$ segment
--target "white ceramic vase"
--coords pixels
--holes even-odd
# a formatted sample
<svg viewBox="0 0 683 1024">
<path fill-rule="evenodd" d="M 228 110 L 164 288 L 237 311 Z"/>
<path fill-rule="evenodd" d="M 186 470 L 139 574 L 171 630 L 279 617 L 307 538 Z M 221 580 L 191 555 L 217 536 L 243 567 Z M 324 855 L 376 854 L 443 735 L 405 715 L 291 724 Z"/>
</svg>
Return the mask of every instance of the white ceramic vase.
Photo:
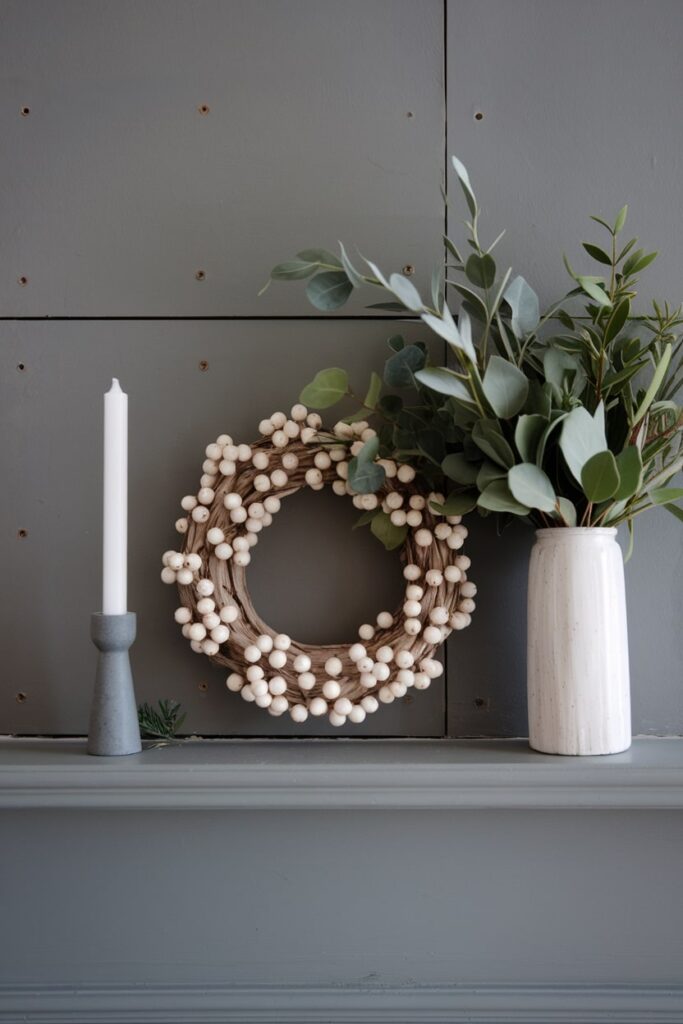
<svg viewBox="0 0 683 1024">
<path fill-rule="evenodd" d="M 627 750 L 631 743 L 631 726 L 628 647 L 623 561 L 614 528 L 560 528 L 539 530 L 530 560 L 528 602 L 528 699 L 530 747 L 541 752 L 568 755 L 602 755 Z"/>
</svg>

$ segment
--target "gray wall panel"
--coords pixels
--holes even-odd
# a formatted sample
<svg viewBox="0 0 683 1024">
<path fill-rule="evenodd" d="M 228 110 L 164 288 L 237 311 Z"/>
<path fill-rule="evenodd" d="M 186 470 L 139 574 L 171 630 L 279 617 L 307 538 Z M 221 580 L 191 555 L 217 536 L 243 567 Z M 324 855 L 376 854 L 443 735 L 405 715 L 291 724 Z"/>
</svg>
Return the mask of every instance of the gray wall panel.
<svg viewBox="0 0 683 1024">
<path fill-rule="evenodd" d="M 173 527 L 182 495 L 196 490 L 206 444 L 223 431 L 244 442 L 256 438 L 259 419 L 298 400 L 299 387 L 319 369 L 340 362 L 349 367 L 356 390 L 363 391 L 371 369 L 389 354 L 385 342 L 390 330 L 386 323 L 290 322 L 6 322 L 2 336 L 1 404 L 6 421 L 7 499 L 3 506 L 3 561 L 13 590 L 3 615 L 8 650 L 0 706 L 0 732 L 78 734 L 86 732 L 95 653 L 88 639 L 90 613 L 100 608 L 102 394 L 115 374 L 129 394 L 130 438 L 129 607 L 139 614 L 139 638 L 132 651 L 139 699 L 173 696 L 188 708 L 187 729 L 202 734 L 260 733 L 277 735 L 300 730 L 288 720 L 275 719 L 224 690 L 225 673 L 191 652 L 171 617 L 178 595 L 159 581 L 161 553 L 180 540 Z M 381 609 L 398 605 L 403 585 L 398 558 L 385 552 L 367 529 L 350 533 L 358 514 L 350 502 L 326 493 L 306 493 L 292 497 L 255 553 L 250 575 L 256 606 L 268 621 L 309 641 L 353 641 L 358 626 Z M 427 692 L 404 699 L 369 718 L 358 734 L 443 735 L 444 729 L 442 679 Z M 334 732 L 332 727 L 311 719 L 303 732 Z M 16 701 L 18 691 L 28 695 L 24 704 Z M 341 413 L 334 409 L 328 422 L 333 424 Z"/>
<path fill-rule="evenodd" d="M 0 11 L 0 61 L 3 98 L 0 113 L 6 187 L 3 202 L 1 309 L 12 315 L 278 315 L 309 312 L 302 289 L 280 286 L 257 298 L 272 264 L 314 244 L 334 247 L 341 235 L 394 270 L 411 263 L 428 279 L 438 248 L 443 217 L 439 189 L 443 159 L 443 12 L 441 0 L 347 0 L 341 5 L 328 0 L 116 0 L 5 0 Z"/>
<path fill-rule="evenodd" d="M 0 982 L 77 984 L 102 982 L 343 985 L 377 989 L 387 985 L 577 983 L 680 984 L 683 946 L 680 929 L 679 849 L 683 836 L 681 816 L 608 812 L 334 812 L 122 813 L 29 811 L 5 816 L 5 837 L 0 854 L 1 877 L 13 879 L 2 908 L 14 931 L 0 963 Z M 45 835 L 50 834 L 50 856 L 44 857 Z"/>
<path fill-rule="evenodd" d="M 683 74 L 677 48 L 671 43 L 683 32 L 683 8 L 672 0 L 610 0 L 597 4 L 575 0 L 448 0 L 448 150 L 466 163 L 483 209 L 483 239 L 492 240 L 504 227 L 508 232 L 498 248 L 499 263 L 525 275 L 546 305 L 568 291 L 571 283 L 561 261 L 565 250 L 576 267 L 590 274 L 588 256 L 581 257 L 581 240 L 599 240 L 600 228 L 588 219 L 592 212 L 612 219 L 623 203 L 630 203 L 628 226 L 649 249 L 659 249 L 660 257 L 643 277 L 642 311 L 652 297 L 669 298 L 674 305 L 683 299 L 681 211 L 680 138 L 671 128 L 674 108 L 683 89 Z M 519 529 L 498 542 L 489 523 L 473 526 L 473 576 L 482 587 L 477 616 L 458 646 L 463 669 L 460 686 L 451 667 L 448 726 L 453 733 L 520 734 L 525 733 L 525 580 L 530 536 Z M 668 513 L 658 511 L 638 521 L 636 550 L 627 572 L 634 733 L 683 733 L 682 639 L 679 627 L 683 554 L 680 526 Z M 455 175 L 451 175 L 449 225 L 453 239 L 462 237 L 460 225 L 466 211 Z"/>
</svg>

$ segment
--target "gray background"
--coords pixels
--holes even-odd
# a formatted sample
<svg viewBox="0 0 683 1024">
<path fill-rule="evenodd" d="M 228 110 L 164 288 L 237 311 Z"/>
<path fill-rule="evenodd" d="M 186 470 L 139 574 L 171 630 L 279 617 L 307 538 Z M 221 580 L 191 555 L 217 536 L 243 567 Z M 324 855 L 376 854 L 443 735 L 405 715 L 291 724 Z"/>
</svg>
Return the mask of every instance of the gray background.
<svg viewBox="0 0 683 1024">
<path fill-rule="evenodd" d="M 159 554 L 173 543 L 177 500 L 195 486 L 204 447 L 222 429 L 249 441 L 261 416 L 295 401 L 302 383 L 323 365 L 348 365 L 361 388 L 371 367 L 381 363 L 393 325 L 355 305 L 336 317 L 315 318 L 299 287 L 278 285 L 256 298 L 271 265 L 306 245 L 345 240 L 393 270 L 411 262 L 420 281 L 429 276 L 446 216 L 438 191 L 448 152 L 467 162 L 484 208 L 487 237 L 509 229 L 499 251 L 549 299 L 565 287 L 563 248 L 581 265 L 580 240 L 594 236 L 588 213 L 611 215 L 628 200 L 633 229 L 661 253 L 645 290 L 677 300 L 683 295 L 680 166 L 676 105 L 683 87 L 677 40 L 683 20 L 679 3 L 457 0 L 444 7 L 440 0 L 238 2 L 7 0 L 0 7 L 4 173 L 0 280 L 5 500 L 2 507 L 5 673 L 0 702 L 0 731 L 25 734 L 83 734 L 95 658 L 88 640 L 88 614 L 99 607 L 101 395 L 115 373 L 131 396 L 130 606 L 140 617 L 134 663 L 139 698 L 177 697 L 188 708 L 187 729 L 204 735 L 325 734 L 326 725 L 275 720 L 225 692 L 222 672 L 189 651 L 172 621 L 174 594 L 158 582 Z M 517 526 L 499 540 L 490 525 L 470 516 L 472 573 L 480 589 L 473 625 L 447 645 L 447 681 L 380 712 L 351 735 L 524 735 L 525 577 L 531 535 Z M 354 512 L 330 496 L 298 497 L 257 551 L 249 581 L 259 608 L 271 622 L 306 639 L 347 640 L 362 619 L 391 603 L 398 590 L 398 564 L 365 534 L 347 532 Z M 680 526 L 664 511 L 638 523 L 636 554 L 627 569 L 635 733 L 683 733 Z M 457 238 L 464 210 L 454 181 L 449 226 Z"/>
</svg>

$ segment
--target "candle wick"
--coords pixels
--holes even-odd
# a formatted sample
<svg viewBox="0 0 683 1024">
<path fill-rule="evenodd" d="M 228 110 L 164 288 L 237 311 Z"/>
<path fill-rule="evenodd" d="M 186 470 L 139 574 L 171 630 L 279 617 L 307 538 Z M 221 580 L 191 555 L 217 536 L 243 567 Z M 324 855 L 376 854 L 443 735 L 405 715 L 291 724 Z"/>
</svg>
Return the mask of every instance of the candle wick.
<svg viewBox="0 0 683 1024">
<path fill-rule="evenodd" d="M 121 392 L 120 384 L 118 378 L 113 378 L 112 383 L 110 388 L 110 392 Z"/>
</svg>

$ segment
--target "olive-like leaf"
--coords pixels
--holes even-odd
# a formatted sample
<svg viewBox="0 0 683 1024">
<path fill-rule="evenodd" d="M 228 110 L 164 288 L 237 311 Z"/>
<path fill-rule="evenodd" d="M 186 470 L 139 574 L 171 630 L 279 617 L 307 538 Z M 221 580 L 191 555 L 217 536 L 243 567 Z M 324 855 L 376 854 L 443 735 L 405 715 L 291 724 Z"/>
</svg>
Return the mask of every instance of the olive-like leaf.
<svg viewBox="0 0 683 1024">
<path fill-rule="evenodd" d="M 662 487 L 649 491 L 649 496 L 655 505 L 668 505 L 680 501 L 683 497 L 683 488 L 674 488 Z"/>
<path fill-rule="evenodd" d="M 672 347 L 669 343 L 665 348 L 661 358 L 655 369 L 651 382 L 633 418 L 632 425 L 637 425 L 645 415 L 656 396 L 667 372 L 672 353 Z"/>
<path fill-rule="evenodd" d="M 623 501 L 628 499 L 638 492 L 642 484 L 643 463 L 640 451 L 637 445 L 630 445 L 621 452 L 616 458 L 620 481 L 619 485 L 613 497 L 617 501 Z"/>
<path fill-rule="evenodd" d="M 605 291 L 596 281 L 589 277 L 584 275 L 579 275 L 575 278 L 583 291 L 597 303 L 600 307 L 611 307 L 611 301 Z"/>
<path fill-rule="evenodd" d="M 583 242 L 582 245 L 586 252 L 594 259 L 604 265 L 611 266 L 611 257 L 603 250 L 599 247 L 591 243 Z"/>
<path fill-rule="evenodd" d="M 490 288 L 494 284 L 496 273 L 496 265 L 494 259 L 488 254 L 484 254 L 480 257 L 476 252 L 469 256 L 465 266 L 465 272 L 467 277 L 472 283 L 481 288 L 486 289 Z"/>
<path fill-rule="evenodd" d="M 371 409 L 375 409 L 382 390 L 382 378 L 374 371 L 372 371 L 369 386 L 364 401 L 364 407 Z"/>
<path fill-rule="evenodd" d="M 594 503 L 606 501 L 617 493 L 620 481 L 620 477 L 615 457 L 611 451 L 599 451 L 587 460 L 581 469 L 581 483 L 584 492 L 589 501 Z"/>
<path fill-rule="evenodd" d="M 389 286 L 391 290 L 406 307 L 412 311 L 421 311 L 423 308 L 423 303 L 417 290 L 410 280 L 406 277 L 400 274 L 394 273 L 389 277 Z"/>
<path fill-rule="evenodd" d="M 306 289 L 306 295 L 314 307 L 322 311 L 329 311 L 339 308 L 345 304 L 353 290 L 353 285 L 344 271 L 325 271 L 314 276 L 309 282 Z"/>
<path fill-rule="evenodd" d="M 474 217 L 477 212 L 477 204 L 475 196 L 471 186 L 467 170 L 463 164 L 454 156 L 452 156 L 452 164 L 464 193 L 470 214 Z"/>
<path fill-rule="evenodd" d="M 474 400 L 466 385 L 454 372 L 447 368 L 429 367 L 420 370 L 415 373 L 415 379 L 421 384 L 440 394 L 447 395 L 474 404 Z"/>
<path fill-rule="evenodd" d="M 554 512 L 557 500 L 552 483 L 544 471 L 532 463 L 522 463 L 511 468 L 508 473 L 508 486 L 513 496 L 520 504 L 546 512 Z"/>
<path fill-rule="evenodd" d="M 337 403 L 348 392 L 348 377 L 345 370 L 338 368 L 330 368 L 318 372 L 314 378 L 301 392 L 300 401 L 307 406 L 318 409 L 327 408 Z"/>
</svg>

